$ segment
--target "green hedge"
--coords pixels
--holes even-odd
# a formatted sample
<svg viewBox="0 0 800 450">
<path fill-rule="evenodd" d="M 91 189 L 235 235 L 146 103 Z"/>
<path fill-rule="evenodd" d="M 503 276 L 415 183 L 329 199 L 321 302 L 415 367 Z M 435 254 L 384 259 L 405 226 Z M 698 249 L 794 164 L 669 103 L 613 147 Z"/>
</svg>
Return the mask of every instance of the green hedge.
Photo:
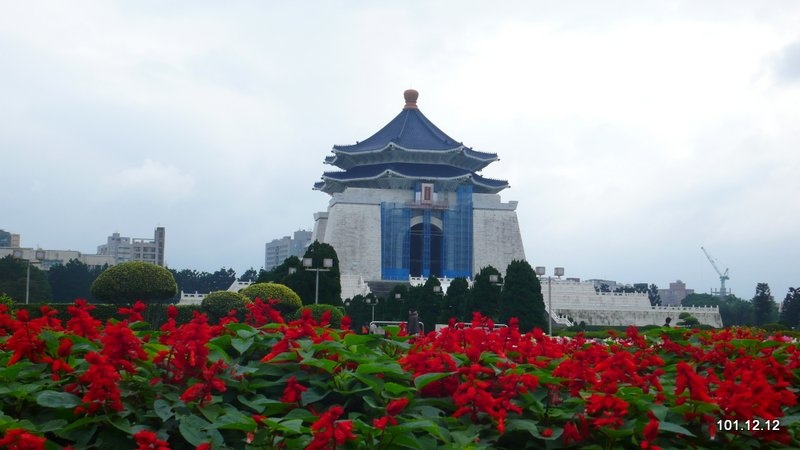
<svg viewBox="0 0 800 450">
<path fill-rule="evenodd" d="M 29 311 L 31 317 L 41 317 L 41 307 L 47 305 L 52 309 L 58 311 L 57 317 L 63 321 L 69 320 L 70 318 L 67 308 L 73 304 L 58 303 L 50 304 L 30 303 L 32 304 L 16 304 L 14 309 L 19 310 L 25 309 Z M 125 316 L 118 314 L 119 305 L 103 304 L 90 304 L 95 307 L 90 314 L 96 319 L 104 323 L 110 319 L 123 320 Z M 157 329 L 166 321 L 168 304 L 156 304 L 154 305 L 149 305 L 143 314 L 146 320 L 149 317 L 154 317 L 158 319 L 150 322 L 151 329 Z M 179 313 L 176 320 L 179 324 L 188 323 L 192 318 L 195 311 L 200 312 L 204 312 L 200 305 L 176 305 Z"/>
<path fill-rule="evenodd" d="M 279 302 L 273 307 L 277 310 L 285 317 L 290 317 L 303 306 L 302 302 L 299 296 L 290 288 L 284 285 L 276 283 L 257 283 L 249 286 L 239 292 L 251 300 L 260 299 L 265 302 L 269 300 L 278 300 Z"/>
<path fill-rule="evenodd" d="M 207 313 L 210 321 L 214 323 L 227 316 L 230 311 L 237 310 L 237 319 L 241 322 L 244 318 L 246 305 L 252 301 L 246 296 L 238 292 L 222 291 L 215 291 L 205 296 L 201 303 L 202 310 Z"/>
<path fill-rule="evenodd" d="M 154 264 L 136 261 L 130 261 L 107 268 L 96 278 L 91 287 L 91 292 L 94 297 L 105 302 L 118 302 L 122 304 L 132 305 L 136 300 L 141 300 L 146 303 L 169 299 L 175 296 L 177 292 L 177 284 L 171 272 L 164 268 Z"/>
</svg>

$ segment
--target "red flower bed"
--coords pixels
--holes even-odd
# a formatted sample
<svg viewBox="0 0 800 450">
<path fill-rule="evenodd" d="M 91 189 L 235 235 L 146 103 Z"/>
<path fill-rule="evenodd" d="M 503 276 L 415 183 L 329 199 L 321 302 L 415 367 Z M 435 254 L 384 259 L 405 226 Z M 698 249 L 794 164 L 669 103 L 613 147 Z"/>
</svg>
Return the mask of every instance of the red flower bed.
<svg viewBox="0 0 800 450">
<path fill-rule="evenodd" d="M 80 301 L 69 309 L 70 319 L 63 323 L 46 307 L 38 318 L 0 306 L 0 448 L 18 449 L 99 448 L 173 449 L 196 448 L 312 448 L 646 448 L 800 448 L 800 409 L 797 402 L 800 350 L 792 339 L 751 329 L 702 331 L 667 328 L 640 334 L 637 329 L 603 340 L 552 338 L 537 330 L 523 335 L 514 324 L 498 329 L 478 315 L 469 327 L 450 326 L 437 333 L 412 337 L 392 328 L 387 336 L 359 335 L 318 323 L 308 314 L 289 324 L 266 302 L 254 302 L 243 324 L 230 317 L 214 326 L 201 313 L 185 324 L 176 323 L 177 310 L 171 309 L 168 322 L 156 331 L 142 321 L 142 304 L 119 311 L 127 319 L 102 323 L 91 317 L 92 306 Z"/>
</svg>

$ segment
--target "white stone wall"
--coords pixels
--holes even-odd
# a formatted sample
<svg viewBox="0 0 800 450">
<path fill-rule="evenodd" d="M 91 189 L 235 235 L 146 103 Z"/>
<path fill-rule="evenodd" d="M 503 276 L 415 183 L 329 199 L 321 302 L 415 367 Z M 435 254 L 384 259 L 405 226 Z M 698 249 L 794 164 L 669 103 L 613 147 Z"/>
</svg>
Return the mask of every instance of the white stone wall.
<svg viewBox="0 0 800 450">
<path fill-rule="evenodd" d="M 700 323 L 719 328 L 724 327 L 718 309 L 710 308 L 657 307 L 645 310 L 596 310 L 574 309 L 554 309 L 556 313 L 570 317 L 576 325 L 582 321 L 588 325 L 605 326 L 629 326 L 664 325 L 667 317 L 672 319 L 671 326 L 675 327 L 680 320 L 678 317 L 681 312 L 688 312 L 694 317 L 698 319 Z"/>
<path fill-rule="evenodd" d="M 356 295 L 363 294 L 363 286 L 358 283 L 358 279 L 365 280 L 381 279 L 381 228 L 380 205 L 360 196 L 361 192 L 348 193 L 349 189 L 341 194 L 355 194 L 353 195 L 337 195 L 331 202 L 325 227 L 325 242 L 333 246 L 338 255 L 342 277 L 342 298 L 351 298 Z M 361 189 L 356 191 L 366 191 Z"/>
<path fill-rule="evenodd" d="M 473 273 L 476 274 L 484 267 L 491 265 L 504 274 L 509 263 L 514 260 L 525 260 L 525 255 L 516 210 L 516 202 L 502 203 L 499 195 L 489 194 L 475 194 L 473 198 Z"/>
<path fill-rule="evenodd" d="M 543 298 L 547 309 L 551 300 L 553 310 L 556 315 L 570 317 L 574 323 L 584 322 L 588 325 L 615 326 L 628 326 L 663 325 L 667 317 L 671 317 L 673 327 L 677 324 L 680 313 L 687 312 L 698 319 L 700 323 L 718 327 L 723 326 L 718 307 L 674 307 L 670 306 L 658 307 L 651 306 L 646 293 L 597 293 L 592 282 L 577 282 L 568 280 L 550 279 L 550 290 L 548 294 L 548 280 L 545 276 L 541 281 Z"/>
</svg>

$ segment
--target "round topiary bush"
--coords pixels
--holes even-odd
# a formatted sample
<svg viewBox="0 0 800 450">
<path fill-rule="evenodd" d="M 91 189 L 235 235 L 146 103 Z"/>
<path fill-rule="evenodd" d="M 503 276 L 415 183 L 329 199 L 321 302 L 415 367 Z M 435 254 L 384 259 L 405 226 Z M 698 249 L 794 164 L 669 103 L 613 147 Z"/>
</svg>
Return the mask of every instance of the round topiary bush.
<svg viewBox="0 0 800 450">
<path fill-rule="evenodd" d="M 330 319 L 329 326 L 333 328 L 340 328 L 342 319 L 345 316 L 340 307 L 324 304 L 315 304 L 306 306 L 301 309 L 300 315 L 302 315 L 302 311 L 310 309 L 312 318 L 321 324 L 322 318 L 326 311 L 330 311 Z"/>
<path fill-rule="evenodd" d="M 284 285 L 276 283 L 255 283 L 240 291 L 240 293 L 244 295 L 252 301 L 259 297 L 262 301 L 275 300 L 280 301 L 273 307 L 277 310 L 285 317 L 290 315 L 302 307 L 302 302 L 299 296 L 291 289 Z"/>
<path fill-rule="evenodd" d="M 133 304 L 137 299 L 146 302 L 159 302 L 174 297 L 177 292 L 177 284 L 172 274 L 166 269 L 154 264 L 142 262 L 125 262 L 108 268 L 99 275 L 91 286 L 91 294 L 102 302 L 120 304 Z"/>
<path fill-rule="evenodd" d="M 215 322 L 224 317 L 232 310 L 236 310 L 241 313 L 251 301 L 248 297 L 238 292 L 222 291 L 217 291 L 208 294 L 202 299 L 201 306 L 202 310 Z"/>
</svg>

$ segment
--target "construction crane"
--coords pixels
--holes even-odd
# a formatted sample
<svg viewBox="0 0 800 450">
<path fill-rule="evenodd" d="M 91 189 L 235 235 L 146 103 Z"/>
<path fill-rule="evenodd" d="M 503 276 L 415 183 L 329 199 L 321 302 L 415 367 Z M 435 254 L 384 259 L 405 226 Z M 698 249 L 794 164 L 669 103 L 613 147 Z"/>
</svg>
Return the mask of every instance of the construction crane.
<svg viewBox="0 0 800 450">
<path fill-rule="evenodd" d="M 726 281 L 730 279 L 728 274 L 730 269 L 726 268 L 724 273 L 720 271 L 715 261 L 705 249 L 705 248 L 701 246 L 701 249 L 719 276 L 720 282 L 720 288 L 718 292 L 712 290 L 712 294 L 720 297 L 724 297 L 730 294 L 725 285 Z"/>
</svg>

